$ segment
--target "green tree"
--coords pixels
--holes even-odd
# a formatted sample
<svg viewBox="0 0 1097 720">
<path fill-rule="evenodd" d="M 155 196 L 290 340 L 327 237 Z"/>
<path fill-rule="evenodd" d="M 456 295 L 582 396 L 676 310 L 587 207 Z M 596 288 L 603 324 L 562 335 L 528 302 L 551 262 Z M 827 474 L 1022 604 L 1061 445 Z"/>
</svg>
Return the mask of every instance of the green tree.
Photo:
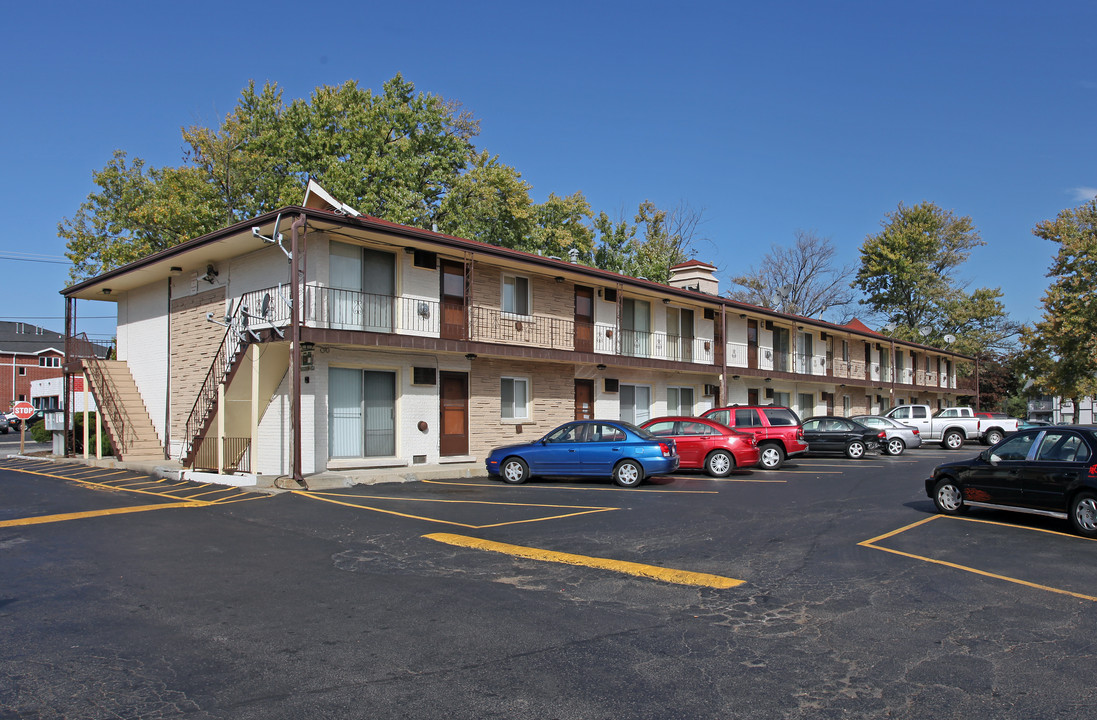
<svg viewBox="0 0 1097 720">
<path fill-rule="evenodd" d="M 595 219 L 594 228 L 599 235 L 594 254 L 594 263 L 596 267 L 661 283 L 669 282 L 670 268 L 690 258 L 694 239 L 703 213 L 682 204 L 671 210 L 663 210 L 647 199 L 639 205 L 632 224 L 624 219 L 611 220 L 604 211 Z"/>
<path fill-rule="evenodd" d="M 582 192 L 578 191 L 569 196 L 561 197 L 551 192 L 546 202 L 534 206 L 535 224 L 532 236 L 532 245 L 545 254 L 566 257 L 570 250 L 577 250 L 581 258 L 589 257 L 593 249 L 594 228 L 589 224 L 592 217 L 591 206 Z"/>
<path fill-rule="evenodd" d="M 601 269 L 625 275 L 629 269 L 630 255 L 634 248 L 637 228 L 623 219 L 612 220 L 606 212 L 601 211 L 594 221 L 594 227 L 599 236 L 594 254 L 594 265 Z"/>
<path fill-rule="evenodd" d="M 1029 368 L 1034 385 L 1046 394 L 1072 398 L 1076 409 L 1082 396 L 1097 394 L 1097 336 L 1093 331 L 1097 317 L 1097 298 L 1093 290 L 1097 277 L 1097 199 L 1076 208 L 1061 211 L 1055 220 L 1038 223 L 1033 230 L 1034 235 L 1057 244 L 1059 248 L 1046 276 L 1053 279 L 1043 297 L 1041 320 L 1023 330 L 1021 337 L 1024 359 Z"/>
<path fill-rule="evenodd" d="M 536 210 L 530 196 L 530 187 L 518 171 L 499 162 L 498 157 L 481 152 L 473 155 L 467 172 L 457 178 L 441 203 L 438 214 L 438 230 L 444 233 L 514 249 L 533 251 L 531 239 L 534 230 Z"/>
<path fill-rule="evenodd" d="M 960 217 L 929 202 L 909 207 L 902 204 L 882 222 L 882 232 L 867 237 L 861 247 L 860 265 L 852 285 L 866 296 L 861 302 L 886 323 L 892 337 L 943 347 L 946 334 L 956 337 L 951 349 L 964 353 L 1009 350 L 1020 327 L 1007 318 L 998 288 L 980 288 L 969 294 L 953 274 L 969 257 L 972 249 L 984 245 L 970 217 Z"/>
</svg>

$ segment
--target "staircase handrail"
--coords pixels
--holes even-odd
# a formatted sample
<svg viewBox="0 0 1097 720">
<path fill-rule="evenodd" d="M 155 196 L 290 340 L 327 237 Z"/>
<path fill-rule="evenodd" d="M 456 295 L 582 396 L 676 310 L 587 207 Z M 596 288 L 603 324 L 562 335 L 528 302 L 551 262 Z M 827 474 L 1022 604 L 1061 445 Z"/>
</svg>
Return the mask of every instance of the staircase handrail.
<svg viewBox="0 0 1097 720">
<path fill-rule="evenodd" d="M 105 369 L 103 363 L 94 350 L 97 346 L 89 341 L 85 332 L 70 339 L 70 357 L 80 358 L 86 374 L 85 382 L 89 382 L 99 410 L 105 412 L 108 429 L 112 431 L 112 444 L 123 455 L 130 446 L 131 441 L 136 441 L 136 431 L 124 404 L 119 398 L 120 394 L 110 375 Z"/>
</svg>

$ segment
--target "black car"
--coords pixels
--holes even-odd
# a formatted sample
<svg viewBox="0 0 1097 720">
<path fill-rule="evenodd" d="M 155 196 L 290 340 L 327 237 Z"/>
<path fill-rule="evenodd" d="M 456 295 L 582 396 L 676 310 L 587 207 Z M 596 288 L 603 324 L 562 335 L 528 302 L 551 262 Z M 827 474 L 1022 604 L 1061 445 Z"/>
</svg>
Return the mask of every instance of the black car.
<svg viewBox="0 0 1097 720">
<path fill-rule="evenodd" d="M 19 432 L 23 426 L 23 421 L 16 417 L 14 413 L 10 413 L 0 417 L 4 425 L 2 432 L 7 433 L 9 429 L 15 432 Z M 36 423 L 43 419 L 44 413 L 42 409 L 35 409 L 34 413 L 26 420 L 26 425 L 28 429 Z"/>
<path fill-rule="evenodd" d="M 1097 428 L 1086 426 L 1055 426 L 1021 430 L 969 460 L 952 462 L 938 466 L 925 482 L 926 491 L 940 513 L 951 515 L 963 513 L 972 507 L 1012 510 L 1070 520 L 1075 530 L 1086 537 L 1097 537 L 1097 463 Z"/>
<path fill-rule="evenodd" d="M 803 421 L 803 436 L 809 447 L 809 452 L 824 451 L 844 452 L 848 458 L 858 459 L 870 452 L 875 452 L 880 444 L 884 442 L 886 434 L 883 430 L 873 429 L 851 419 L 834 416 L 819 416 Z"/>
</svg>

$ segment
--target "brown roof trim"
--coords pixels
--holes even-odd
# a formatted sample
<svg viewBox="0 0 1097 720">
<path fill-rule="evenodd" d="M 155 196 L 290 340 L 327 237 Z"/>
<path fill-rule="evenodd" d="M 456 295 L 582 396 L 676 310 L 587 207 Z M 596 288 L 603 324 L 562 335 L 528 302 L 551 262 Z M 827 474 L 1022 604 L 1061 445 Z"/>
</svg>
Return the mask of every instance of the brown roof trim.
<svg viewBox="0 0 1097 720">
<path fill-rule="evenodd" d="M 211 243 L 275 220 L 280 215 L 304 215 L 310 219 L 393 234 L 405 238 L 438 244 L 458 250 L 514 260 L 532 262 L 558 270 L 599 279 L 607 283 L 618 283 L 700 302 L 708 302 L 726 307 L 737 312 L 746 311 L 795 324 L 809 324 L 813 327 L 831 332 L 844 332 L 867 337 L 877 341 L 892 339 L 869 330 L 865 332 L 848 326 L 781 312 L 697 291 L 669 286 L 567 261 L 399 224 L 366 215 L 353 217 L 326 210 L 296 206 L 287 206 L 218 230 L 145 257 L 59 291 L 66 297 L 77 294 L 84 289 L 144 267 L 155 264 Z M 975 359 L 946 350 L 894 339 L 897 344 L 941 353 L 968 360 Z M 691 259 L 682 265 L 703 262 Z"/>
</svg>

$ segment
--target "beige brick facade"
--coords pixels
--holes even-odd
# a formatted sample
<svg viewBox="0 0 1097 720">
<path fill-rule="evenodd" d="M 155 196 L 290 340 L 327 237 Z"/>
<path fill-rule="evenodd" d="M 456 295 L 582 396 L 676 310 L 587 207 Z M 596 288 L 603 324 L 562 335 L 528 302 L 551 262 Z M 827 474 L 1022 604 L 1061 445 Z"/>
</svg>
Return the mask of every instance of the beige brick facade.
<svg viewBox="0 0 1097 720">
<path fill-rule="evenodd" d="M 217 351 L 225 335 L 225 328 L 207 320 L 206 314 L 212 312 L 215 318 L 223 317 L 226 297 L 224 288 L 216 288 L 198 294 L 172 300 L 169 327 L 171 347 L 170 358 L 171 402 L 171 437 L 183 439 L 187 419 Z"/>
<path fill-rule="evenodd" d="M 492 448 L 507 443 L 532 441 L 558 425 L 574 418 L 574 368 L 571 364 L 503 361 L 499 360 L 478 359 L 473 362 L 470 377 L 469 421 L 470 433 L 470 453 L 479 457 L 485 456 Z M 522 422 L 501 420 L 500 393 L 500 380 L 503 376 L 529 379 L 530 419 Z"/>
</svg>

